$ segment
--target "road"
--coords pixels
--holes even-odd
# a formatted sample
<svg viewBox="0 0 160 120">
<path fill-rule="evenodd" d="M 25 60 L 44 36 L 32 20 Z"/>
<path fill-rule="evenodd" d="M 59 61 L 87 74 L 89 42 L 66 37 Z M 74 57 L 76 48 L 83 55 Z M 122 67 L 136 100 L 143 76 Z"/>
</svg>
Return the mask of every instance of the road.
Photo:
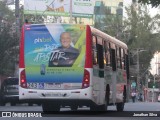
<svg viewBox="0 0 160 120">
<path fill-rule="evenodd" d="M 105 120 L 110 118 L 114 120 L 118 119 L 119 120 L 129 120 L 126 118 L 132 118 L 132 120 L 139 118 L 138 120 L 152 120 L 152 119 L 156 120 L 160 119 L 160 103 L 156 102 L 157 103 L 145 102 L 139 102 L 135 103 L 126 103 L 124 110 L 124 112 L 116 112 L 116 107 L 114 106 L 110 106 L 108 107 L 108 111 L 103 113 L 94 112 L 90 112 L 88 107 L 79 108 L 77 112 L 74 112 L 70 111 L 70 108 L 62 108 L 60 113 L 48 114 L 44 114 L 42 111 L 42 110 L 41 106 L 33 105 L 35 106 L 19 105 L 15 106 L 11 106 L 8 104 L 5 106 L 0 106 L 0 110 L 1 112 L 8 111 L 6 112 L 10 111 L 19 113 L 24 114 L 25 112 L 33 113 L 37 113 L 37 115 L 38 117 L 42 116 L 42 118 L 37 118 L 39 119 L 48 120 L 50 119 L 55 120 L 73 120 L 71 119 L 81 120 L 85 118 L 87 118 L 87 120 Z M 15 119 L 15 120 L 20 119 L 24 119 L 22 120 L 29 119 L 27 118 L 17 118 L 15 115 L 14 118 L 12 116 L 12 119 Z M 7 120 L 11 119 L 11 118 L 0 118 L 1 119 L 7 119 Z M 31 120 L 37 119 L 35 118 L 29 118 Z M 132 117 L 134 116 L 139 116 L 137 117 Z M 39 115 L 41 116 L 38 116 Z M 157 116 L 159 117 L 156 117 Z"/>
</svg>

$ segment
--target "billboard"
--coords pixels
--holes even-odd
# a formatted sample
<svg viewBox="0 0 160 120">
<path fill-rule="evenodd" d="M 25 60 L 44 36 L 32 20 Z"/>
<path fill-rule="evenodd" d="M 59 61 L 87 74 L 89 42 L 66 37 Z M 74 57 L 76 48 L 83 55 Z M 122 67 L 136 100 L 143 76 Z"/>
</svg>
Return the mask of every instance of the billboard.
<svg viewBox="0 0 160 120">
<path fill-rule="evenodd" d="M 27 81 L 29 84 L 34 83 L 82 83 L 83 75 L 84 71 L 85 57 L 85 38 L 86 34 L 85 30 L 85 26 L 79 25 L 57 24 L 47 24 L 45 25 L 27 25 L 25 28 L 25 42 L 24 40 L 25 47 L 24 52 L 26 76 Z"/>
<path fill-rule="evenodd" d="M 5 2 L 6 5 L 14 5 L 14 0 L 0 0 L 0 1 Z"/>
<path fill-rule="evenodd" d="M 24 0 L 24 14 L 37 14 L 41 15 L 43 14 L 47 15 L 62 16 L 70 16 L 70 11 L 72 11 L 72 16 L 79 17 L 92 17 L 92 16 L 94 12 L 95 0 Z"/>
</svg>

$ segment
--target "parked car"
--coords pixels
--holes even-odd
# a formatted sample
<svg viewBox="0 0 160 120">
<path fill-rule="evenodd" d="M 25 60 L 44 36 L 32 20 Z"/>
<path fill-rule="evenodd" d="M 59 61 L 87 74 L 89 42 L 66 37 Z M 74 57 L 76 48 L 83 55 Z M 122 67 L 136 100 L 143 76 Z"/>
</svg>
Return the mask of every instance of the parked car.
<svg viewBox="0 0 160 120">
<path fill-rule="evenodd" d="M 10 102 L 13 107 L 14 104 L 15 106 L 18 101 L 19 101 L 19 97 L 18 82 L 18 78 L 12 77 L 8 77 L 10 78 L 5 79 L 2 84 L 1 87 L 1 105 L 5 105 L 6 103 Z"/>
<path fill-rule="evenodd" d="M 19 100 L 19 79 L 15 77 L 10 77 L 6 79 L 5 79 L 2 84 L 1 86 L 0 99 L 0 104 L 1 106 L 5 106 L 6 103 L 10 103 L 12 107 L 13 106 L 14 106 L 18 103 L 25 103 Z M 34 103 L 28 103 L 29 106 L 32 106 Z M 40 105 L 41 104 L 37 103 L 36 104 Z"/>
<path fill-rule="evenodd" d="M 158 97 L 158 102 L 160 102 L 160 93 Z"/>
</svg>

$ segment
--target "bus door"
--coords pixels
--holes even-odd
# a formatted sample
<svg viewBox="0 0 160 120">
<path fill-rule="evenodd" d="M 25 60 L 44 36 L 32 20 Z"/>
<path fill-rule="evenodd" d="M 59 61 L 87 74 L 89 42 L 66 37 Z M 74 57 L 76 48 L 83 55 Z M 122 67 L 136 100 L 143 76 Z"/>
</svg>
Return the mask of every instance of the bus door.
<svg viewBox="0 0 160 120">
<path fill-rule="evenodd" d="M 102 38 L 94 36 L 92 38 L 93 43 L 92 41 L 92 45 L 93 61 L 93 90 L 95 93 L 96 95 L 97 93 L 97 102 L 101 104 L 103 103 L 103 100 L 105 96 L 104 93 L 105 86 L 104 85 L 104 61 L 103 57 L 104 59 L 103 54 L 103 42 Z"/>
</svg>

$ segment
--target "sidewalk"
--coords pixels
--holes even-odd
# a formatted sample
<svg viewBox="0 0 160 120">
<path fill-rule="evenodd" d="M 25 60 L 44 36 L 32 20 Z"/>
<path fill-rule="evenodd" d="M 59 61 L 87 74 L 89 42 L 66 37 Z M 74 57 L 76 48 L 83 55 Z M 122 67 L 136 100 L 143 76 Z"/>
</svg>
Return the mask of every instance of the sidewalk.
<svg viewBox="0 0 160 120">
<path fill-rule="evenodd" d="M 135 103 L 137 102 L 141 102 L 139 103 L 144 102 L 146 101 L 139 101 L 136 99 L 135 98 Z M 128 103 L 133 103 L 132 99 L 129 99 Z"/>
</svg>

